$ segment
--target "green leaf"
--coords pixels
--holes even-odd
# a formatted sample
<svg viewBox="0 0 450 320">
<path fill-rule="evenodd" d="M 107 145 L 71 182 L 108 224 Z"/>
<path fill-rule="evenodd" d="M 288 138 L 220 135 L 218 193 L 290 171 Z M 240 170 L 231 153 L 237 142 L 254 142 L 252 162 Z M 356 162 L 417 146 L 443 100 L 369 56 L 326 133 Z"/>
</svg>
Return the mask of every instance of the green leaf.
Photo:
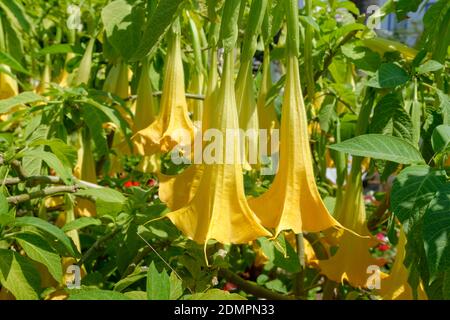
<svg viewBox="0 0 450 320">
<path fill-rule="evenodd" d="M 420 153 L 412 144 L 405 140 L 397 137 L 379 134 L 365 134 L 344 141 L 340 143 L 328 146 L 330 149 L 351 154 L 355 156 L 369 157 L 371 158 L 391 161 L 406 164 L 423 163 L 424 161 Z"/>
<path fill-rule="evenodd" d="M 176 17 L 176 14 L 180 6 L 185 0 L 161 0 L 151 17 L 148 20 L 140 45 L 133 56 L 132 61 L 137 61 L 152 53 L 156 46 L 163 37 L 169 27 Z"/>
<path fill-rule="evenodd" d="M 423 233 L 425 248 L 430 275 L 433 277 L 439 272 L 444 270 L 450 267 L 450 183 L 447 183 L 444 187 L 439 190 L 435 198 L 431 202 L 424 215 L 423 220 Z"/>
<path fill-rule="evenodd" d="M 123 279 L 122 279 L 115 284 L 114 287 L 114 291 L 120 292 L 124 290 L 131 285 L 136 282 L 144 278 L 146 278 L 146 274 L 141 272 L 139 269 L 139 273 L 131 274 Z"/>
<path fill-rule="evenodd" d="M 40 277 L 38 272 L 34 267 L 30 260 L 11 250 L 5 249 L 0 249 L 0 283 L 14 295 L 17 300 L 39 300 L 40 282 Z"/>
<path fill-rule="evenodd" d="M 370 128 L 370 133 L 379 133 L 391 135 L 410 141 L 412 140 L 412 123 L 410 117 L 401 104 L 400 98 L 396 93 L 386 95 L 379 101 L 375 107 Z"/>
<path fill-rule="evenodd" d="M 61 259 L 54 249 L 53 250 L 46 240 L 39 235 L 34 233 L 19 233 L 14 236 L 29 258 L 42 264 L 46 266 L 49 272 L 57 282 L 60 282 L 63 276 L 63 273 L 61 263 Z"/>
<path fill-rule="evenodd" d="M 75 220 L 69 222 L 65 224 L 62 228 L 63 231 L 66 232 L 73 230 L 77 230 L 93 225 L 101 225 L 101 221 L 98 219 L 90 217 L 82 217 Z"/>
<path fill-rule="evenodd" d="M 298 272 L 300 268 L 298 257 L 293 249 L 288 242 L 285 243 L 285 247 L 278 243 L 277 244 L 278 239 L 274 241 L 269 240 L 264 238 L 260 238 L 257 240 L 262 250 L 267 257 L 269 261 L 273 266 L 282 268 L 288 272 Z"/>
<path fill-rule="evenodd" d="M 440 102 L 440 107 L 443 119 L 444 124 L 449 124 L 450 126 L 450 100 L 449 96 L 442 91 L 438 89 L 436 89 Z"/>
<path fill-rule="evenodd" d="M 390 207 L 392 212 L 400 221 L 404 225 L 405 229 L 409 229 L 410 222 L 417 221 L 424 212 L 424 210 L 435 196 L 436 192 L 443 187 L 446 181 L 446 176 L 445 171 L 433 169 L 425 164 L 418 166 L 411 166 L 406 168 L 401 171 L 393 182 L 390 200 Z"/>
<path fill-rule="evenodd" d="M 61 54 L 65 53 L 74 52 L 73 47 L 69 44 L 63 43 L 65 44 L 56 44 L 49 46 L 45 47 L 38 52 L 39 55 L 56 54 Z"/>
<path fill-rule="evenodd" d="M 67 144 L 59 139 L 53 139 L 49 140 L 45 139 L 39 139 L 34 141 L 30 145 L 31 147 L 41 145 L 45 145 L 49 146 L 51 150 L 67 169 L 71 169 L 75 163 L 77 159 L 77 153 L 76 149 L 72 146 Z"/>
<path fill-rule="evenodd" d="M 130 298 L 123 294 L 116 291 L 105 290 L 97 289 L 72 289 L 71 293 L 68 300 L 130 300 Z"/>
<path fill-rule="evenodd" d="M 138 47 L 141 39 L 141 27 L 144 22 L 144 12 L 141 7 L 128 0 L 116 0 L 111 2 L 102 9 L 101 15 L 103 24 L 108 38 L 108 42 L 118 51 L 125 60 L 131 58 Z"/>
<path fill-rule="evenodd" d="M 175 273 L 175 272 L 172 271 L 169 278 L 170 286 L 170 290 L 169 299 L 172 300 L 176 300 L 181 297 L 183 293 L 182 282 Z"/>
<path fill-rule="evenodd" d="M 430 60 L 421 65 L 417 68 L 417 73 L 420 74 L 437 71 L 443 68 L 444 66 L 440 63 L 436 61 L 432 60 Z"/>
<path fill-rule="evenodd" d="M 73 181 L 71 172 L 65 167 L 55 154 L 48 152 L 40 150 L 35 149 L 33 150 L 28 150 L 23 153 L 23 156 L 31 158 L 40 159 L 46 163 L 48 167 L 55 171 L 57 175 L 61 177 L 65 184 L 71 184 Z"/>
<path fill-rule="evenodd" d="M 124 295 L 132 300 L 147 300 L 147 293 L 143 291 L 127 291 L 129 292 L 125 292 Z"/>
<path fill-rule="evenodd" d="M 300 15 L 299 18 L 301 22 L 303 22 L 304 25 L 308 25 L 312 27 L 315 31 L 320 32 L 320 27 L 317 23 L 312 17 L 308 16 L 306 16 Z"/>
<path fill-rule="evenodd" d="M 353 43 L 348 43 L 342 46 L 341 50 L 344 55 L 351 60 L 356 67 L 371 74 L 376 72 L 380 66 L 381 63 L 381 59 L 379 54 L 371 50 L 364 46 L 361 41 Z"/>
<path fill-rule="evenodd" d="M 408 13 L 411 12 L 416 12 L 422 2 L 422 0 L 399 0 L 395 2 L 395 12 L 398 20 L 401 21 L 408 18 Z"/>
<path fill-rule="evenodd" d="M 18 227 L 27 226 L 32 226 L 37 228 L 51 235 L 57 239 L 60 243 L 64 245 L 69 254 L 71 254 L 74 258 L 80 255 L 75 251 L 73 246 L 70 240 L 62 230 L 55 226 L 39 218 L 26 216 L 27 217 L 20 217 L 15 220 L 14 226 Z"/>
<path fill-rule="evenodd" d="M 126 199 L 123 194 L 118 191 L 108 188 L 92 188 L 78 191 L 75 195 L 92 198 L 96 203 L 97 213 L 99 217 L 106 214 L 114 216 L 122 210 L 125 203 Z"/>
<path fill-rule="evenodd" d="M 438 153 L 447 150 L 450 145 L 450 125 L 438 125 L 433 131 L 431 141 L 434 152 Z"/>
<path fill-rule="evenodd" d="M 201 293 L 197 293 L 183 297 L 183 300 L 248 300 L 241 296 L 241 295 L 218 289 L 210 289 L 205 292 Z"/>
<path fill-rule="evenodd" d="M 36 102 L 45 101 L 45 98 L 33 92 L 29 91 L 25 92 L 22 92 L 16 96 L 6 99 L 1 100 L 0 103 L 0 113 L 5 113 L 9 112 L 10 109 L 18 105 L 22 104 L 26 104 Z"/>
<path fill-rule="evenodd" d="M 0 64 L 4 64 L 7 65 L 13 69 L 17 71 L 25 74 L 30 75 L 30 74 L 20 63 L 7 53 L 3 51 L 0 51 Z"/>
<path fill-rule="evenodd" d="M 336 104 L 336 100 L 333 96 L 327 95 L 329 96 L 326 96 L 323 102 L 318 116 L 321 130 L 325 131 L 323 132 L 328 132 L 332 123 L 333 119 L 335 119 L 337 116 L 334 108 Z"/>
<path fill-rule="evenodd" d="M 81 105 L 81 112 L 85 123 L 88 127 L 90 133 L 95 145 L 97 153 L 100 157 L 108 154 L 108 145 L 106 135 L 103 128 L 103 123 L 108 121 L 104 119 L 107 119 L 102 111 L 89 105 Z"/>
<path fill-rule="evenodd" d="M 164 269 L 160 274 L 155 266 L 153 262 L 152 262 L 149 267 L 147 275 L 147 296 L 149 300 L 166 300 L 170 299 L 170 279 L 166 271 Z"/>
<path fill-rule="evenodd" d="M 406 82 L 410 80 L 410 77 L 406 71 L 395 63 L 385 63 L 381 64 L 374 77 L 368 81 L 367 85 L 372 87 L 379 88 L 393 88 L 397 86 L 405 84 Z"/>
<path fill-rule="evenodd" d="M 224 3 L 222 15 L 222 22 L 220 28 L 220 37 L 219 42 L 227 53 L 235 47 L 238 36 L 238 20 L 240 4 L 240 0 L 229 0 Z"/>
<path fill-rule="evenodd" d="M 29 20 L 25 10 L 22 5 L 18 1 L 12 0 L 2 0 L 0 3 L 0 7 L 5 10 L 10 19 L 15 23 L 16 27 L 21 27 L 26 34 L 30 34 L 32 30 L 32 26 Z"/>
<path fill-rule="evenodd" d="M 7 199 L 0 189 L 0 226 L 8 224 L 14 221 L 14 215 L 11 215 L 11 213 Z"/>
</svg>

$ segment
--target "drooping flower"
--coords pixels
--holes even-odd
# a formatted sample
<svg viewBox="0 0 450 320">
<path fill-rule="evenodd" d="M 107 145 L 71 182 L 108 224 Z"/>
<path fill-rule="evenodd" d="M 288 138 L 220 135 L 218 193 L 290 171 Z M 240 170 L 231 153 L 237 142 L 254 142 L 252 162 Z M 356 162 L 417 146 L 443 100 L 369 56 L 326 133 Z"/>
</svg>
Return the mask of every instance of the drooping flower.
<svg viewBox="0 0 450 320">
<path fill-rule="evenodd" d="M 270 53 L 269 49 L 264 50 L 264 55 L 262 69 L 262 76 L 260 89 L 257 101 L 257 105 L 259 125 L 260 129 L 266 130 L 268 139 L 267 140 L 267 148 L 266 146 L 267 155 L 271 155 L 277 151 L 279 147 L 276 140 L 273 147 L 271 138 L 273 133 L 275 129 L 279 129 L 279 123 L 276 112 L 274 103 L 272 102 L 266 105 L 267 101 L 267 95 L 269 90 L 272 85 L 271 73 L 270 68 Z"/>
<path fill-rule="evenodd" d="M 73 85 L 77 86 L 83 84 L 87 84 L 89 81 L 92 63 L 92 58 L 95 41 L 96 40 L 95 38 L 91 38 L 88 43 L 86 47 L 85 52 L 80 62 L 80 64 L 75 77 Z"/>
<path fill-rule="evenodd" d="M 222 243 L 244 243 L 262 236 L 270 236 L 269 232 L 261 226 L 256 216 L 251 210 L 247 203 L 244 192 L 242 169 L 240 162 L 239 135 L 230 136 L 225 134 L 227 129 L 238 130 L 238 121 L 234 91 L 233 70 L 233 52 L 225 52 L 225 59 L 224 72 L 216 106 L 215 116 L 211 118 L 211 127 L 220 131 L 224 139 L 216 152 L 222 155 L 220 163 L 203 164 L 204 170 L 196 193 L 185 207 L 167 214 L 168 218 L 188 237 L 199 243 L 206 243 L 210 239 L 214 239 Z M 230 160 L 230 153 L 233 157 Z"/>
<path fill-rule="evenodd" d="M 146 59 L 143 63 L 137 91 L 137 97 L 134 108 L 133 131 L 134 134 L 147 127 L 156 119 L 157 113 L 157 106 L 153 96 L 153 91 L 151 83 L 149 63 Z M 151 155 L 144 155 L 136 170 L 148 173 L 159 172 L 161 163 L 159 154 L 153 154 Z M 123 154 L 127 154 L 129 149 L 128 145 L 124 145 L 122 149 Z"/>
<path fill-rule="evenodd" d="M 91 146 L 91 142 L 88 135 L 86 133 L 81 135 L 80 141 L 81 141 L 79 150 L 78 151 L 78 158 L 77 163 L 74 169 L 74 176 L 79 179 L 88 182 L 93 183 L 97 183 L 96 171 L 95 166 L 95 162 L 92 151 Z M 89 199 L 81 198 L 77 198 L 76 203 L 75 210 L 75 214 L 79 216 L 86 217 L 91 217 L 96 215 L 96 209 L 95 204 Z"/>
<path fill-rule="evenodd" d="M 139 153 L 143 155 L 148 155 L 159 152 L 164 153 L 169 152 L 174 147 L 179 144 L 188 144 L 192 141 L 194 134 L 193 124 L 189 118 L 185 94 L 184 75 L 181 53 L 181 37 L 179 29 L 175 30 L 171 29 L 167 60 L 164 71 L 163 93 L 161 99 L 159 116 L 152 124 L 136 133 L 133 137 L 134 143 Z"/>
<path fill-rule="evenodd" d="M 362 236 L 366 236 L 366 238 L 359 237 L 347 231 L 339 235 L 338 243 L 339 247 L 336 253 L 329 260 L 319 260 L 319 266 L 323 273 L 331 280 L 338 282 L 348 281 L 352 286 L 359 287 L 366 287 L 368 279 L 370 275 L 370 266 L 380 266 L 383 264 L 382 260 L 376 259 L 370 254 L 369 249 L 377 243 L 377 240 L 372 236 L 367 228 L 366 211 L 362 191 L 362 182 L 360 168 L 353 169 L 347 180 L 347 186 L 342 199 L 337 201 L 336 213 L 335 215 L 339 222 L 345 227 L 352 230 Z M 360 163 L 358 160 L 354 165 L 358 164 L 358 167 Z"/>
<path fill-rule="evenodd" d="M 404 264 L 406 244 L 406 236 L 402 228 L 401 229 L 397 246 L 397 254 L 389 276 L 381 280 L 379 294 L 384 300 L 413 300 L 414 298 L 412 289 L 408 282 L 409 272 Z M 417 289 L 417 298 L 420 300 L 426 300 L 427 296 L 424 290 L 422 283 L 420 283 Z"/>
<path fill-rule="evenodd" d="M 300 83 L 299 68 L 297 55 L 290 49 L 287 58 L 287 69 L 285 90 L 281 118 L 279 168 L 274 180 L 268 191 L 259 197 L 248 200 L 250 206 L 260 218 L 264 226 L 275 229 L 275 234 L 290 229 L 297 233 L 305 231 L 312 232 L 317 232 L 333 227 L 340 226 L 338 222 L 330 215 L 321 198 L 316 185 L 309 142 L 306 113 Z"/>
<path fill-rule="evenodd" d="M 254 92 L 253 65 L 253 57 L 256 51 L 257 43 L 257 36 L 262 24 L 267 5 L 267 0 L 261 0 L 252 2 L 249 15 L 249 20 L 245 32 L 242 48 L 240 61 L 241 63 L 236 81 L 236 100 L 239 118 L 239 126 L 244 132 L 242 141 L 243 145 L 245 158 L 244 169 L 248 170 L 260 164 L 259 131 L 259 127 L 258 110 Z"/>
</svg>

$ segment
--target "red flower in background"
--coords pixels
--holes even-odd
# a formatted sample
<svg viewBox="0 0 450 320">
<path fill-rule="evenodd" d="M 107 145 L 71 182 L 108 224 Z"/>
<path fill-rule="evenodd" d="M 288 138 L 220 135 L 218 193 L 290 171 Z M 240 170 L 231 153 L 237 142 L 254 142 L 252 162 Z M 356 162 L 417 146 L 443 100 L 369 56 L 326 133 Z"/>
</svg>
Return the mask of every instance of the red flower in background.
<svg viewBox="0 0 450 320">
<path fill-rule="evenodd" d="M 389 250 L 390 248 L 391 247 L 387 244 L 381 244 L 378 246 L 378 250 L 383 251 L 383 252 Z"/>
<path fill-rule="evenodd" d="M 154 179 L 149 179 L 147 183 L 148 186 L 151 187 L 152 187 L 156 185 L 156 180 Z"/>
<path fill-rule="evenodd" d="M 224 285 L 223 290 L 226 291 L 232 291 L 237 289 L 237 287 L 234 283 L 230 282 L 228 282 Z"/>
</svg>

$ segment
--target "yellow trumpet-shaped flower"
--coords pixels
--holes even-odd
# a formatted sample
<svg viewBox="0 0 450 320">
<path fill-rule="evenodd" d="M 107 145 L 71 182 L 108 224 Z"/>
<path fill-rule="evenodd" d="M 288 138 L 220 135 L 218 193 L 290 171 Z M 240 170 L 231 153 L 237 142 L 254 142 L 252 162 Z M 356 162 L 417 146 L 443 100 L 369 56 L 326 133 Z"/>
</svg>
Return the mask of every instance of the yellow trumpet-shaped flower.
<svg viewBox="0 0 450 320">
<path fill-rule="evenodd" d="M 193 164 L 187 168 L 180 174 L 172 176 L 161 174 L 159 174 L 159 198 L 172 210 L 177 210 L 187 205 L 193 198 L 198 188 L 204 169 L 201 164 Z M 204 109 L 202 121 L 202 130 L 204 131 L 210 127 L 212 109 L 216 107 L 216 102 L 219 82 L 217 68 L 217 52 L 215 46 L 211 50 L 211 59 L 207 86 L 204 103 Z M 183 193 L 179 191 L 183 189 Z"/>
<path fill-rule="evenodd" d="M 245 243 L 262 236 L 271 236 L 269 232 L 261 226 L 257 218 L 248 205 L 245 197 L 242 173 L 242 167 L 240 163 L 240 143 L 238 135 L 225 135 L 226 129 L 239 130 L 234 90 L 233 77 L 233 53 L 228 51 L 225 55 L 224 73 L 217 101 L 215 116 L 211 118 L 211 127 L 220 131 L 223 136 L 223 141 L 217 151 L 221 154 L 223 159 L 220 163 L 204 164 L 204 171 L 196 193 L 186 206 L 166 215 L 170 220 L 188 237 L 199 243 L 207 243 L 208 239 L 214 239 L 223 243 Z"/>
<path fill-rule="evenodd" d="M 62 87 L 68 87 L 72 80 L 73 76 L 73 74 L 70 74 L 64 66 L 61 72 L 61 74 L 59 78 L 59 85 Z M 68 52 L 65 60 L 66 61 L 65 65 L 67 65 L 67 61 L 68 62 L 75 57 L 75 53 L 71 52 Z"/>
<path fill-rule="evenodd" d="M 266 106 L 268 92 L 272 84 L 270 68 L 270 52 L 267 48 L 264 52 L 263 64 L 262 69 L 262 76 L 261 85 L 257 101 L 257 109 L 259 124 L 259 128 L 267 130 L 268 139 L 267 140 L 267 154 L 270 155 L 277 151 L 279 146 L 276 143 L 272 151 L 272 139 L 271 141 L 272 134 L 275 129 L 279 129 L 279 123 L 276 112 L 274 103 L 273 102 Z"/>
<path fill-rule="evenodd" d="M 301 90 L 298 61 L 296 55 L 288 55 L 287 64 L 286 84 L 282 109 L 279 170 L 273 182 L 268 191 L 259 197 L 248 200 L 250 205 L 266 227 L 275 228 L 276 234 L 283 230 L 292 229 L 296 234 L 303 231 L 316 232 L 340 225 L 331 215 L 330 215 L 321 198 L 316 185 L 309 142 L 306 113 Z"/>
<path fill-rule="evenodd" d="M 329 259 L 319 261 L 319 266 L 324 274 L 330 279 L 337 282 L 348 281 L 352 286 L 359 287 L 366 287 L 368 278 L 372 274 L 370 270 L 371 266 L 379 266 L 383 263 L 371 256 L 369 249 L 376 244 L 376 240 L 371 237 L 367 227 L 365 206 L 362 193 L 362 185 L 361 174 L 349 176 L 347 189 L 344 194 L 342 201 L 337 202 L 336 217 L 342 225 L 354 231 L 360 235 L 367 236 L 366 238 L 359 237 L 345 230 L 339 237 L 339 247 L 337 253 Z"/>
<path fill-rule="evenodd" d="M 149 155 L 158 152 L 164 153 L 169 151 L 175 146 L 181 143 L 183 144 L 192 142 L 194 134 L 193 124 L 189 118 L 185 93 L 184 76 L 181 53 L 180 34 L 178 30 L 176 32 L 172 32 L 168 50 L 168 55 L 164 71 L 163 93 L 161 99 L 160 108 L 160 112 L 156 120 L 146 128 L 136 133 L 133 138 L 138 151 L 141 155 Z"/>
<path fill-rule="evenodd" d="M 157 106 L 154 99 L 149 70 L 149 65 L 148 61 L 144 61 L 137 89 L 137 98 L 134 107 L 134 111 L 133 132 L 134 134 L 150 125 L 155 119 L 157 115 Z M 145 155 L 139 164 L 137 168 L 140 171 L 148 173 L 160 171 L 160 154 L 153 154 L 151 155 Z M 125 149 L 125 154 L 129 153 L 128 145 L 124 145 L 121 149 Z"/>
<path fill-rule="evenodd" d="M 93 183 L 97 183 L 96 173 L 95 166 L 95 161 L 92 153 L 90 140 L 86 135 L 80 139 L 81 141 L 81 145 L 78 151 L 78 160 L 74 170 L 74 176 L 79 179 L 89 182 Z M 78 198 L 76 202 L 75 212 L 79 216 L 91 217 L 96 215 L 96 211 L 95 204 L 91 200 L 82 198 Z"/>
<path fill-rule="evenodd" d="M 410 47 L 399 42 L 394 41 L 378 37 L 375 38 L 365 39 L 362 40 L 363 44 L 372 50 L 382 55 L 387 52 L 391 52 L 395 51 L 400 53 L 405 60 L 411 61 L 414 59 L 418 52 L 417 50 Z"/>
<path fill-rule="evenodd" d="M 397 247 L 397 254 L 389 276 L 382 280 L 380 286 L 379 295 L 385 300 L 413 300 L 413 291 L 408 282 L 409 273 L 403 262 L 405 257 L 406 241 L 406 236 L 402 228 L 401 230 Z M 419 300 L 426 300 L 427 297 L 421 282 L 417 290 L 417 296 Z"/>
<path fill-rule="evenodd" d="M 76 86 L 83 84 L 87 84 L 89 82 L 91 69 L 92 65 L 92 58 L 95 41 L 96 40 L 95 38 L 91 38 L 88 43 L 84 54 L 80 62 L 80 64 L 73 83 Z"/>
</svg>

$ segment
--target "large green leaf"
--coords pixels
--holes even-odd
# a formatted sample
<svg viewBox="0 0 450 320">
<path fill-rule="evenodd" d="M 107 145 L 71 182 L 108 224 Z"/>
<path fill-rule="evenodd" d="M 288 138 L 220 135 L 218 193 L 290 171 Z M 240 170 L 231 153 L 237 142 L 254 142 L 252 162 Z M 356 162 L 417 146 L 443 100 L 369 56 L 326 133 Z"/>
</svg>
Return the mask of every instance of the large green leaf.
<svg viewBox="0 0 450 320">
<path fill-rule="evenodd" d="M 51 150 L 61 162 L 67 169 L 71 169 L 75 163 L 77 158 L 77 152 L 74 147 L 67 144 L 59 139 L 53 139 L 49 140 L 45 139 L 39 139 L 34 141 L 29 145 L 32 146 L 45 145 L 49 146 Z"/>
<path fill-rule="evenodd" d="M 422 2 L 422 0 L 397 0 L 395 3 L 395 12 L 398 20 L 400 21 L 408 18 L 408 13 L 417 11 L 419 7 Z"/>
<path fill-rule="evenodd" d="M 75 257 L 80 255 L 75 251 L 70 240 L 62 230 L 55 226 L 39 218 L 26 216 L 27 217 L 22 217 L 16 218 L 14 225 L 17 227 L 26 226 L 32 226 L 37 228 L 51 235 L 57 239 L 61 244 L 63 244 L 68 253 Z"/>
<path fill-rule="evenodd" d="M 100 216 L 107 214 L 113 216 L 117 215 L 122 209 L 125 203 L 126 199 L 123 194 L 115 190 L 108 188 L 92 188 L 78 191 L 76 194 L 80 196 L 92 198 L 96 203 L 97 213 Z"/>
<path fill-rule="evenodd" d="M 151 53 L 162 38 L 175 18 L 179 7 L 185 0 L 160 0 L 157 7 L 152 15 L 148 20 L 145 29 L 140 45 L 134 55 L 132 60 L 135 61 L 141 60 L 144 57 Z"/>
<path fill-rule="evenodd" d="M 386 160 L 406 164 L 423 163 L 424 161 L 420 153 L 412 144 L 405 140 L 397 137 L 379 134 L 365 134 L 344 141 L 340 143 L 329 146 L 331 149 L 351 154 L 357 156 L 368 157 L 376 159 Z"/>
<path fill-rule="evenodd" d="M 111 2 L 102 9 L 101 15 L 103 24 L 108 38 L 108 42 L 118 51 L 125 60 L 131 58 L 140 44 L 141 38 L 141 27 L 144 22 L 144 12 L 142 6 L 136 5 L 136 1 L 124 0 L 116 0 Z"/>
<path fill-rule="evenodd" d="M 5 10 L 9 18 L 13 21 L 16 26 L 21 28 L 26 34 L 30 34 L 32 30 L 32 25 L 30 22 L 25 10 L 19 1 L 11 0 L 2 0 L 0 3 L 0 7 Z"/>
<path fill-rule="evenodd" d="M 80 109 L 86 124 L 88 128 L 95 145 L 97 153 L 100 157 L 108 153 L 108 145 L 106 135 L 103 128 L 103 123 L 107 122 L 107 118 L 102 111 L 90 105 L 82 105 Z"/>
<path fill-rule="evenodd" d="M 445 185 L 446 178 L 445 171 L 433 169 L 425 164 L 418 166 L 411 166 L 402 170 L 393 183 L 390 200 L 390 206 L 393 213 L 405 226 L 409 226 L 409 222 L 418 220 L 437 192 L 440 189 Z"/>
<path fill-rule="evenodd" d="M 30 75 L 30 73 L 16 60 L 10 55 L 8 53 L 1 51 L 0 52 L 0 64 L 4 64 L 19 72 L 26 73 L 24 74 Z"/>
<path fill-rule="evenodd" d="M 40 277 L 38 272 L 34 267 L 30 260 L 11 250 L 4 249 L 0 249 L 0 283 L 14 295 L 17 300 L 36 300 L 39 298 L 40 282 Z"/>
<path fill-rule="evenodd" d="M 443 271 L 450 267 L 450 183 L 447 183 L 439 189 L 435 198 L 433 199 L 425 212 L 423 220 L 423 235 L 429 270 L 432 277 L 441 271 Z"/>
<path fill-rule="evenodd" d="M 441 152 L 447 149 L 450 145 L 450 125 L 440 125 L 434 129 L 431 140 L 433 149 L 436 152 Z"/>
<path fill-rule="evenodd" d="M 149 267 L 147 275 L 147 296 L 149 300 L 170 300 L 170 280 L 169 276 L 164 269 L 160 274 L 155 266 L 153 262 L 152 262 Z"/>
<path fill-rule="evenodd" d="M 76 219 L 65 224 L 62 228 L 63 231 L 66 232 L 73 230 L 77 230 L 93 225 L 101 225 L 101 221 L 98 219 L 90 217 L 82 217 L 77 219 Z"/>
<path fill-rule="evenodd" d="M 22 104 L 26 104 L 36 102 L 43 101 L 46 99 L 45 98 L 33 92 L 27 91 L 28 92 L 23 92 L 16 96 L 6 99 L 1 100 L 0 103 L 0 113 L 5 113 L 9 112 L 10 109 L 18 105 Z"/>
<path fill-rule="evenodd" d="M 49 272 L 57 282 L 60 282 L 63 276 L 63 273 L 61 263 L 61 259 L 54 249 L 50 246 L 46 240 L 39 235 L 34 233 L 20 233 L 15 235 L 15 237 L 20 245 L 23 249 L 29 258 L 42 264 L 46 266 Z"/>
<path fill-rule="evenodd" d="M 440 107 L 443 119 L 444 124 L 446 124 L 450 125 L 450 100 L 449 96 L 442 91 L 437 89 L 436 91 L 438 95 L 440 102 Z"/>
<path fill-rule="evenodd" d="M 63 181 L 67 184 L 71 184 L 73 181 L 71 172 L 65 167 L 55 154 L 48 152 L 40 150 L 35 149 L 33 150 L 28 150 L 23 153 L 23 156 L 31 158 L 40 159 L 46 163 L 48 167 L 54 170 L 58 176 L 60 176 Z"/>
<path fill-rule="evenodd" d="M 381 64 L 374 77 L 369 80 L 367 84 L 369 86 L 379 88 L 393 88 L 406 83 L 410 78 L 407 72 L 401 67 L 394 63 L 385 63 Z"/>
<path fill-rule="evenodd" d="M 385 95 L 375 106 L 374 112 L 370 126 L 370 133 L 379 133 L 391 135 L 402 138 L 411 142 L 412 136 L 412 125 L 410 117 L 401 104 L 400 98 L 396 93 Z"/>
<path fill-rule="evenodd" d="M 10 211 L 9 205 L 7 199 L 1 190 L 0 188 L 0 226 L 3 225 L 10 223 L 14 220 L 14 216 L 11 216 Z"/>
</svg>

